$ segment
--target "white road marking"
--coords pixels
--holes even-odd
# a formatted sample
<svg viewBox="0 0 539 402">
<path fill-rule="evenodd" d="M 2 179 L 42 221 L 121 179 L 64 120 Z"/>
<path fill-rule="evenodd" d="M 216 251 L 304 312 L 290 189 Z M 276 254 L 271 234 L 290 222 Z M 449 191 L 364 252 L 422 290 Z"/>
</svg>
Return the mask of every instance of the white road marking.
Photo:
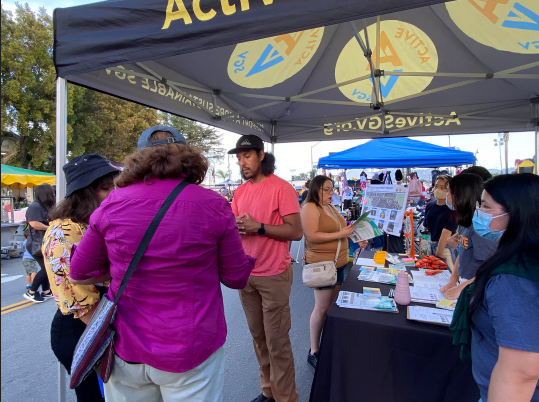
<svg viewBox="0 0 539 402">
<path fill-rule="evenodd" d="M 18 275 L 14 276 L 2 277 L 6 275 L 4 274 L 2 274 L 1 282 L 2 284 L 8 282 L 13 281 L 15 280 L 23 277 L 23 275 Z"/>
</svg>

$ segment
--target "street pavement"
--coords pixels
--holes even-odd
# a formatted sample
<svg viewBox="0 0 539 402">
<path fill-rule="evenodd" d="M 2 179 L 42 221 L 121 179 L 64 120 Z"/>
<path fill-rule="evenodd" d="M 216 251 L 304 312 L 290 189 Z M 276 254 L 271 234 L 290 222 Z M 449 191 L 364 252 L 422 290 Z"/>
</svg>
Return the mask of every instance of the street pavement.
<svg viewBox="0 0 539 402">
<path fill-rule="evenodd" d="M 21 258 L 1 261 L 2 284 L 1 289 L 1 305 L 2 309 L 1 326 L 1 402 L 58 402 L 58 363 L 50 348 L 50 324 L 57 308 L 53 300 L 40 304 L 23 304 L 4 309 L 26 300 L 22 296 L 25 291 L 25 274 Z M 246 320 L 236 291 L 222 286 L 228 333 L 225 349 L 225 377 L 224 402 L 249 402 L 260 393 L 258 366 Z M 295 359 L 296 381 L 300 402 L 308 401 L 314 371 L 307 365 L 306 358 L 310 346 L 309 335 L 309 319 L 314 303 L 313 291 L 302 284 L 300 263 L 294 264 L 294 280 L 290 300 L 292 319 L 292 326 L 290 336 Z M 72 390 L 66 389 L 66 402 L 76 402 L 76 397 Z M 295 259 L 299 242 L 293 242 L 291 253 Z"/>
</svg>

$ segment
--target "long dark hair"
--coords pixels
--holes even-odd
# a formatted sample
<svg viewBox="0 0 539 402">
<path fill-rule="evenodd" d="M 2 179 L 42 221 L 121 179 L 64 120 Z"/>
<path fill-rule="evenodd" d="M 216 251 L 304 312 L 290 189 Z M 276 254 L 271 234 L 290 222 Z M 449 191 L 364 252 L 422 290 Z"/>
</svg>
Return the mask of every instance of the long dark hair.
<svg viewBox="0 0 539 402">
<path fill-rule="evenodd" d="M 54 188 L 49 184 L 42 184 L 34 188 L 34 197 L 36 202 L 37 202 L 48 212 L 53 208 L 56 202 Z"/>
<path fill-rule="evenodd" d="M 261 171 L 262 175 L 267 177 L 275 172 L 276 168 L 276 161 L 275 157 L 272 153 L 268 152 L 264 152 L 264 158 L 261 162 Z M 253 149 L 259 157 L 262 150 L 257 148 L 253 148 Z M 248 180 L 241 170 L 240 173 L 244 180 Z"/>
<path fill-rule="evenodd" d="M 51 220 L 60 219 L 70 219 L 76 223 L 88 224 L 90 216 L 100 205 L 98 198 L 98 191 L 103 190 L 111 190 L 114 186 L 114 182 L 117 172 L 112 172 L 95 180 L 88 186 L 75 191 L 59 203 L 50 213 Z"/>
<path fill-rule="evenodd" d="M 483 189 L 483 182 L 480 176 L 473 174 L 462 174 L 462 173 L 452 178 L 449 182 L 449 187 L 452 198 L 452 203 L 455 213 L 456 222 L 463 227 L 468 227 L 472 225 L 472 220 L 476 207 L 477 202 L 480 202 Z"/>
<path fill-rule="evenodd" d="M 539 176 L 528 173 L 514 175 L 500 175 L 492 178 L 485 183 L 485 191 L 499 204 L 503 207 L 504 212 L 509 213 L 509 221 L 506 229 L 501 238 L 496 252 L 489 258 L 483 262 L 476 273 L 473 298 L 469 308 L 469 318 L 480 308 L 484 298 L 489 275 L 493 270 L 516 256 L 516 264 L 521 266 L 526 270 L 539 268 Z M 527 266 L 524 256 L 532 263 Z"/>
<path fill-rule="evenodd" d="M 319 175 L 314 178 L 311 181 L 306 199 L 303 203 L 304 206 L 307 203 L 311 202 L 318 206 L 318 207 L 322 207 L 321 200 L 320 201 L 319 191 L 322 189 L 325 182 L 328 181 L 334 182 L 326 176 Z"/>
</svg>

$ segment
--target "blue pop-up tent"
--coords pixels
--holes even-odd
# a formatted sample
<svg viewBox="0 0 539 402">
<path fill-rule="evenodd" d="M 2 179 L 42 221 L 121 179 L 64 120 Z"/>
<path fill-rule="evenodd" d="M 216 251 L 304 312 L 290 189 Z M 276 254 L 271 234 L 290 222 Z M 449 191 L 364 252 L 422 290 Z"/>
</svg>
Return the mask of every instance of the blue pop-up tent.
<svg viewBox="0 0 539 402">
<path fill-rule="evenodd" d="M 476 159 L 473 153 L 435 145 L 407 138 L 383 138 L 371 140 L 366 143 L 319 159 L 318 168 L 333 169 L 376 168 L 432 167 L 455 166 L 475 163 Z"/>
</svg>

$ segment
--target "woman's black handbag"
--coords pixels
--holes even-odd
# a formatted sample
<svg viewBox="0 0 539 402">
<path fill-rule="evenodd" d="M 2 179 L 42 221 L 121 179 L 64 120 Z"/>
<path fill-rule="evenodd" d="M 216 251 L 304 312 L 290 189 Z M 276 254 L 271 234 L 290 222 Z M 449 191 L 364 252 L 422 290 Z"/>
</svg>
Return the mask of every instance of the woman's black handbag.
<svg viewBox="0 0 539 402">
<path fill-rule="evenodd" d="M 43 256 L 41 248 L 42 248 L 43 241 L 46 231 L 40 230 L 31 229 L 31 234 L 26 246 L 27 251 L 35 258 L 42 258 Z"/>
</svg>

